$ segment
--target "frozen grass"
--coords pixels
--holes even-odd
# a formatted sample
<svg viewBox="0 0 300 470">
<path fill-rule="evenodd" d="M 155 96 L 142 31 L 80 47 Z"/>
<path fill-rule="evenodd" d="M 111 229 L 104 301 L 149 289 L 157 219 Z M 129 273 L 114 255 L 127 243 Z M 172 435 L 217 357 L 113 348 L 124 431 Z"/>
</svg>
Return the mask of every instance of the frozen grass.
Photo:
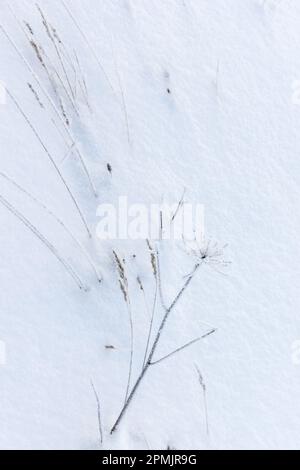
<svg viewBox="0 0 300 470">
<path fill-rule="evenodd" d="M 196 243 L 197 247 L 190 252 L 192 256 L 196 261 L 193 270 L 187 277 L 183 285 L 168 308 L 164 308 L 164 313 L 161 322 L 152 342 L 150 341 L 153 323 L 154 309 L 151 316 L 150 329 L 147 339 L 146 352 L 146 360 L 144 359 L 142 370 L 128 396 L 128 386 L 126 394 L 127 398 L 116 421 L 111 430 L 111 434 L 115 432 L 122 420 L 127 410 L 135 396 L 140 386 L 150 367 L 158 364 L 179 353 L 211 335 L 216 332 L 215 328 L 210 329 L 208 332 L 188 342 L 172 351 L 163 357 L 158 359 L 154 358 L 157 348 L 161 341 L 162 334 L 168 321 L 170 320 L 171 314 L 188 289 L 191 283 L 194 279 L 200 268 L 205 265 L 212 266 L 214 270 L 216 265 L 225 267 L 229 264 L 223 258 L 224 253 L 223 249 L 219 249 L 216 243 L 212 245 L 209 241 L 203 246 Z M 151 268 L 155 277 L 157 286 L 158 275 L 157 258 L 149 242 L 148 242 L 151 258 Z M 128 290 L 128 284 L 126 281 L 126 299 L 129 295 Z M 118 257 L 119 270 L 119 274 L 121 270 L 121 263 Z M 132 358 L 131 356 L 130 371 L 132 370 Z M 124 278 L 124 274 L 120 273 L 120 278 Z M 163 298 L 161 303 L 164 305 Z"/>
</svg>

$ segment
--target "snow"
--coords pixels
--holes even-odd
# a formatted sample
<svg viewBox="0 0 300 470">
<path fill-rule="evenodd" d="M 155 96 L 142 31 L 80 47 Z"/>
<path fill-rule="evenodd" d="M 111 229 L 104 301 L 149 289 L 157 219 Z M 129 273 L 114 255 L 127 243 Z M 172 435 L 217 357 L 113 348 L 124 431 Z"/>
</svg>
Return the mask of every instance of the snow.
<svg viewBox="0 0 300 470">
<path fill-rule="evenodd" d="M 192 449 L 299 449 L 300 415 L 299 395 L 300 383 L 299 365 L 293 354 L 300 338 L 299 305 L 299 164 L 299 138 L 300 4 L 295 0 L 100 0 L 65 0 L 86 38 L 82 36 L 60 0 L 39 0 L 39 5 L 69 51 L 76 50 L 87 84 L 92 114 L 81 97 L 78 118 L 65 98 L 64 103 L 71 120 L 71 131 L 81 151 L 99 195 L 95 199 L 74 150 L 67 156 L 68 148 L 51 119 L 63 133 L 63 126 L 20 56 L 0 30 L 0 81 L 13 94 L 39 134 L 71 188 L 91 228 L 93 237 L 90 241 L 67 192 L 34 133 L 1 86 L 0 105 L 1 172 L 14 180 L 61 219 L 88 253 L 104 278 L 100 285 L 85 255 L 56 218 L 0 175 L 0 195 L 8 201 L 50 241 L 78 273 L 89 291 L 82 291 L 44 244 L 0 203 L 0 352 L 0 449 L 8 449 Z M 141 371 L 150 319 L 136 277 L 142 278 L 149 310 L 152 306 L 155 286 L 147 244 L 142 241 L 102 241 L 96 238 L 97 208 L 100 203 L 117 204 L 119 196 L 127 196 L 129 203 L 177 203 L 185 187 L 188 201 L 205 205 L 206 234 L 221 245 L 228 244 L 225 257 L 232 262 L 225 276 L 203 265 L 172 313 L 156 354 L 157 359 L 214 327 L 218 332 L 150 369 L 114 436 L 109 433 L 124 403 L 130 350 L 129 316 L 119 286 L 112 250 L 125 257 L 134 325 L 134 379 Z M 32 0 L 0 0 L 0 21 L 54 102 L 56 98 L 46 75 L 15 18 L 29 22 L 37 38 L 59 69 L 60 65 Z M 169 306 L 195 264 L 179 242 L 158 242 L 165 300 Z M 100 446 L 96 402 L 91 379 L 100 398 L 104 440 Z M 206 431 L 204 401 L 195 365 L 200 368 L 206 387 L 209 435 Z M 26 83 L 32 83 L 46 107 L 41 109 Z M 164 313 L 161 307 L 156 309 L 155 332 Z"/>
</svg>

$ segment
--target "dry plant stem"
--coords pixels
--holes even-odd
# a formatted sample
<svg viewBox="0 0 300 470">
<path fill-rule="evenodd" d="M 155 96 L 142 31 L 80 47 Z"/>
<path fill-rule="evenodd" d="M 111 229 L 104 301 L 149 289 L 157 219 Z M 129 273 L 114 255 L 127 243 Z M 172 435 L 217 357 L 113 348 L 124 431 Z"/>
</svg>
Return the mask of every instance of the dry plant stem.
<svg viewBox="0 0 300 470">
<path fill-rule="evenodd" d="M 64 90 L 67 97 L 77 116 L 79 116 L 79 113 L 74 102 L 74 101 L 66 87 L 59 73 L 56 69 L 49 56 L 45 54 L 46 59 L 49 61 L 50 65 L 51 66 L 63 89 Z M 57 89 L 57 88 L 52 78 L 47 66 L 45 64 L 45 68 L 50 82 L 58 99 L 60 99 Z"/>
<path fill-rule="evenodd" d="M 48 77 L 49 81 L 58 100 L 61 101 L 58 93 L 57 88 L 54 82 L 47 66 L 43 60 L 41 56 L 41 51 L 39 47 L 37 42 L 34 42 L 34 34 L 32 30 L 30 30 L 31 36 L 28 34 L 12 8 L 8 3 L 7 6 L 19 27 L 23 32 L 30 44 L 34 49 L 38 59 L 42 64 Z M 45 56 L 50 63 L 58 78 L 68 97 L 68 93 L 60 76 L 51 62 L 50 58 L 43 52 Z M 64 138 L 64 139 L 68 146 L 68 141 Z M 71 99 L 71 104 L 73 104 L 72 101 Z"/>
<path fill-rule="evenodd" d="M 89 182 L 91 190 L 95 197 L 97 197 L 97 192 L 91 178 L 83 157 L 78 148 L 76 148 L 76 144 L 68 128 L 69 123 L 65 113 L 61 98 L 59 95 L 55 82 L 54 82 L 46 64 L 43 61 L 43 65 L 48 77 L 49 81 L 60 104 L 65 121 L 63 121 L 67 132 L 69 136 L 73 143 L 72 144 L 75 148 L 84 172 Z M 49 57 L 45 55 L 50 64 L 54 71 L 66 94 L 66 95 L 75 111 L 78 117 L 79 114 L 75 104 L 58 72 Z M 9 7 L 12 14 L 32 46 L 32 41 L 28 36 L 23 27 L 20 23 L 18 19 L 10 7 Z M 55 42 L 50 33 L 48 26 L 44 23 L 46 28 L 49 32 L 49 36 L 55 47 L 57 51 L 57 48 Z M 59 51 L 56 52 L 59 56 Z M 55 126 L 58 131 L 58 128 L 55 124 Z M 40 12 L 41 16 L 42 14 L 41 10 Z"/>
<path fill-rule="evenodd" d="M 72 200 L 77 211 L 90 238 L 92 237 L 91 233 L 88 227 L 87 223 L 75 198 L 72 192 L 62 174 L 60 170 L 54 160 L 44 143 L 40 137 L 37 131 L 18 103 L 14 97 L 6 87 L 7 93 L 29 126 L 40 143 L 49 159 L 51 163 L 55 169 L 59 177 L 66 189 L 71 199 Z"/>
<path fill-rule="evenodd" d="M 186 189 L 185 187 L 182 195 L 182 196 L 174 213 L 171 220 L 171 223 L 173 223 L 177 216 L 184 202 L 184 198 L 186 193 Z"/>
<path fill-rule="evenodd" d="M 160 258 L 160 256 L 159 251 L 158 248 L 156 252 L 157 266 L 157 275 L 159 292 L 160 300 L 162 306 L 164 310 L 167 310 L 166 304 L 163 297 L 162 285 L 161 278 Z"/>
<path fill-rule="evenodd" d="M 133 350 L 134 346 L 133 341 L 134 336 L 133 321 L 131 307 L 130 302 L 131 301 L 127 300 L 127 305 L 128 313 L 130 328 L 130 356 L 129 367 L 127 383 L 125 397 L 125 404 L 128 397 L 129 393 L 130 386 L 132 374 L 133 358 Z"/>
<path fill-rule="evenodd" d="M 92 182 L 83 157 L 66 123 L 60 114 L 59 110 L 58 110 L 56 105 L 36 74 L 31 66 L 22 53 L 18 48 L 14 42 L 10 37 L 2 25 L 0 23 L 0 29 L 24 63 L 43 92 L 51 106 L 56 115 L 59 119 L 63 125 L 65 130 L 69 137 L 72 145 L 73 143 L 82 166 L 87 177 L 93 193 L 95 197 L 97 197 L 97 193 L 94 186 Z"/>
<path fill-rule="evenodd" d="M 26 30 L 16 16 L 12 9 L 8 6 L 11 12 L 19 26 L 22 30 L 27 39 L 34 50 L 40 63 L 41 63 L 48 77 L 49 81 L 58 100 L 60 104 L 61 108 L 63 107 L 61 97 L 60 97 L 54 80 L 53 79 L 48 67 L 43 59 L 42 55 L 46 58 L 58 79 L 68 98 L 72 107 L 73 107 L 77 115 L 79 116 L 78 112 L 72 98 L 71 98 L 67 89 L 63 81 L 52 62 L 49 56 L 41 48 L 35 40 L 34 42 L 34 35 L 32 31 L 30 37 L 26 31 Z M 63 116 L 65 118 L 65 111 L 62 109 Z M 66 141 L 66 142 L 68 146 L 68 141 Z M 68 125 L 68 122 L 65 123 Z"/>
<path fill-rule="evenodd" d="M 78 156 L 84 172 L 88 180 L 91 190 L 95 197 L 97 197 L 97 192 L 95 187 L 93 183 L 84 158 L 79 149 L 75 141 L 70 133 L 68 126 L 68 122 L 64 122 L 69 138 L 71 139 L 76 151 Z M 77 116 L 79 117 L 79 113 L 73 98 L 74 98 L 73 92 L 68 77 L 67 78 L 71 91 L 72 97 L 66 87 L 62 78 L 49 57 L 45 55 L 51 66 L 61 85 Z M 65 74 L 67 76 L 63 61 L 57 46 L 54 39 L 51 34 L 49 28 L 43 15 L 41 11 L 38 7 L 44 23 L 46 30 L 48 33 L 49 38 L 53 44 L 62 66 Z M 65 113 L 61 98 L 58 93 L 56 85 L 52 78 L 47 66 L 43 64 L 55 94 L 60 104 L 65 120 L 66 118 Z"/>
<path fill-rule="evenodd" d="M 61 52 L 65 59 L 69 64 L 73 71 L 74 75 L 74 79 L 76 79 L 77 71 L 76 73 L 76 68 L 70 55 L 65 45 L 61 42 L 60 44 L 59 42 L 59 47 L 61 51 Z M 75 85 L 74 90 L 76 89 L 76 83 Z"/>
<path fill-rule="evenodd" d="M 130 386 L 132 373 L 133 359 L 134 335 L 134 330 L 132 313 L 129 295 L 128 284 L 128 280 L 126 274 L 124 265 L 125 261 L 121 259 L 114 250 L 113 253 L 117 267 L 119 275 L 119 285 L 125 301 L 128 313 L 129 322 L 130 328 L 130 356 L 128 376 L 124 403 L 126 403 L 128 397 Z"/>
<path fill-rule="evenodd" d="M 61 55 L 56 43 L 55 38 L 53 38 L 52 33 L 51 35 L 50 29 L 45 16 L 40 7 L 37 3 L 36 5 L 36 9 L 37 8 L 40 14 L 48 36 L 54 47 L 60 63 L 70 91 L 72 98 L 73 96 L 72 103 L 75 111 L 78 116 L 79 116 L 78 110 L 77 109 L 73 100 L 74 98 L 74 94 L 64 63 Z"/>
<path fill-rule="evenodd" d="M 160 340 L 160 338 L 166 324 L 171 312 L 178 302 L 188 287 L 195 276 L 202 263 L 198 263 L 190 276 L 188 277 L 183 286 L 178 293 L 169 308 L 166 310 L 158 331 L 149 354 L 147 361 L 141 372 L 126 401 L 116 421 L 111 430 L 111 434 L 116 430 L 138 389 L 148 370 L 151 365 L 152 360 L 155 353 Z"/>
<path fill-rule="evenodd" d="M 106 80 L 110 87 L 114 95 L 115 95 L 115 91 L 107 74 L 104 69 L 104 68 L 99 59 L 87 37 L 80 26 L 75 17 L 71 11 L 65 3 L 64 0 L 61 0 L 61 2 L 68 14 L 71 19 L 81 35 L 86 43 L 89 49 L 97 63 Z"/>
<path fill-rule="evenodd" d="M 66 124 L 60 114 L 60 113 L 51 97 L 41 82 L 39 78 L 27 60 L 22 53 L 18 48 L 14 42 L 10 37 L 2 25 L 0 23 L 0 28 L 3 33 L 7 39 L 19 56 L 24 63 L 43 92 L 55 113 L 63 125 L 66 131 L 69 132 L 67 128 Z M 73 144 L 73 140 L 71 136 L 70 138 Z"/>
<path fill-rule="evenodd" d="M 199 384 L 203 392 L 204 410 L 205 414 L 206 428 L 206 432 L 209 437 L 209 429 L 208 410 L 207 403 L 206 390 L 206 386 L 204 382 L 203 377 L 199 368 L 196 364 L 195 367 L 198 376 Z"/>
<path fill-rule="evenodd" d="M 153 326 L 154 319 L 156 306 L 157 302 L 158 286 L 158 281 L 156 276 L 155 289 L 155 291 L 153 303 L 151 316 L 148 334 L 145 352 L 143 363 L 143 368 L 144 368 L 147 358 L 148 351 L 151 337 Z"/>
<path fill-rule="evenodd" d="M 122 85 L 121 78 L 119 72 L 114 50 L 113 39 L 111 35 L 111 46 L 115 69 L 117 76 L 120 90 L 122 99 L 123 110 L 125 121 L 127 134 L 127 138 L 129 146 L 131 147 L 131 142 L 129 124 L 129 120 L 128 115 L 127 108 L 124 91 Z"/>
<path fill-rule="evenodd" d="M 163 238 L 163 218 L 162 211 L 160 211 L 160 234 L 159 236 L 160 242 Z"/>
<path fill-rule="evenodd" d="M 4 206 L 17 218 L 42 242 L 57 259 L 64 267 L 65 269 L 75 282 L 77 286 L 81 289 L 87 290 L 83 283 L 77 274 L 69 263 L 60 255 L 58 251 L 44 236 L 38 229 L 13 206 L 3 197 L 0 194 L 0 203 Z"/>
<path fill-rule="evenodd" d="M 149 251 L 152 270 L 154 276 L 155 282 L 155 288 L 153 304 L 152 309 L 148 334 L 147 340 L 144 357 L 142 368 L 144 368 L 147 358 L 153 327 L 156 306 L 157 302 L 158 287 L 159 271 L 158 273 L 159 268 L 158 263 L 158 257 L 153 248 L 151 245 L 149 240 L 146 241 Z"/>
<path fill-rule="evenodd" d="M 81 81 L 80 79 L 78 80 L 81 91 L 87 105 L 91 113 L 92 113 L 92 109 L 89 101 L 88 92 L 86 83 L 79 60 L 79 59 L 77 54 L 75 50 L 74 53 L 77 65 L 81 76 Z"/>
<path fill-rule="evenodd" d="M 64 163 L 72 153 L 72 151 L 74 147 L 73 144 L 67 151 L 61 161 L 61 163 Z"/>
<path fill-rule="evenodd" d="M 94 385 L 92 381 L 91 380 L 91 385 L 94 393 L 97 404 L 97 410 L 98 426 L 100 441 L 101 446 L 103 442 L 103 432 L 102 428 L 101 409 L 99 396 Z"/>
<path fill-rule="evenodd" d="M 58 43 L 58 47 L 61 54 L 61 55 L 71 68 L 73 72 L 74 76 L 73 78 L 74 84 L 72 88 L 73 89 L 73 95 L 74 101 L 76 104 L 77 100 L 77 96 L 78 92 L 77 81 L 79 81 L 77 77 L 79 71 L 82 75 L 82 72 L 80 67 L 79 60 L 78 62 L 74 64 L 73 60 L 70 55 L 66 47 L 63 42 L 56 38 L 56 39 Z M 74 53 L 76 57 L 76 52 L 74 49 Z M 78 72 L 76 66 L 76 64 L 78 68 Z"/>
<path fill-rule="evenodd" d="M 29 192 L 7 175 L 0 170 L 0 175 L 6 180 L 8 181 L 20 191 L 24 193 L 27 196 L 34 202 L 41 207 L 62 226 L 65 231 L 69 235 L 85 257 L 94 272 L 98 282 L 100 283 L 102 282 L 102 278 L 100 275 L 89 254 L 79 240 L 75 237 L 71 231 L 58 216 L 57 216 L 43 203 L 36 198 Z"/>
<path fill-rule="evenodd" d="M 204 405 L 206 420 L 206 432 L 209 437 L 210 432 L 209 434 L 209 429 L 208 414 L 207 399 L 206 394 L 206 390 L 204 390 L 203 393 Z"/>
<path fill-rule="evenodd" d="M 124 91 L 122 86 L 121 79 L 117 68 L 117 72 L 118 80 L 119 84 L 122 98 L 123 107 L 125 119 L 126 124 L 127 136 L 129 146 L 131 146 L 131 140 L 129 126 L 129 121 L 127 108 Z"/>
<path fill-rule="evenodd" d="M 68 147 L 73 149 L 74 148 L 74 144 L 71 144 L 71 146 L 69 146 L 69 142 L 67 142 L 65 137 L 62 132 L 59 128 L 57 123 L 56 122 L 54 118 L 51 118 L 51 121 L 53 125 L 56 129 L 62 140 Z"/>
<path fill-rule="evenodd" d="M 194 344 L 216 332 L 216 329 L 213 329 L 199 337 L 196 338 L 180 347 L 176 349 L 170 353 L 162 357 L 161 359 L 151 362 L 151 365 L 155 365 L 171 357 L 177 353 L 182 351 L 186 349 Z"/>
</svg>

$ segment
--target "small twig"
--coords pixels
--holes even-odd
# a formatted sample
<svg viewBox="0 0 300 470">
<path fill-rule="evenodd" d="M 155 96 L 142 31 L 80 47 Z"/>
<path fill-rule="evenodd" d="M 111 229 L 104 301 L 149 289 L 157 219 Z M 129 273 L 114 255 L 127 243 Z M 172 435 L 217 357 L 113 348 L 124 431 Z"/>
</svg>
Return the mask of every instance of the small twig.
<svg viewBox="0 0 300 470">
<path fill-rule="evenodd" d="M 163 238 L 163 215 L 161 210 L 159 215 L 160 217 L 160 232 L 159 239 L 162 240 Z"/>
<path fill-rule="evenodd" d="M 216 332 L 216 329 L 213 329 L 207 333 L 197 338 L 196 338 L 180 347 L 168 354 L 158 360 L 151 362 L 150 365 L 155 365 L 169 358 L 179 352 L 189 347 L 203 339 L 207 337 Z"/>
<path fill-rule="evenodd" d="M 209 436 L 209 430 L 208 411 L 206 393 L 206 386 L 202 375 L 197 365 L 195 363 L 195 368 L 197 372 L 198 376 L 199 383 L 201 388 L 202 388 L 203 393 L 204 407 L 205 414 L 206 428 L 207 435 Z"/>
<path fill-rule="evenodd" d="M 185 187 L 182 195 L 182 196 L 174 213 L 171 220 L 171 223 L 173 223 L 179 212 L 184 202 L 184 198 L 186 193 L 186 189 Z"/>
<path fill-rule="evenodd" d="M 102 427 L 101 412 L 100 401 L 99 396 L 96 390 L 92 380 L 91 379 L 91 384 L 96 400 L 97 404 L 97 408 L 98 426 L 100 439 L 100 443 L 102 446 L 103 440 L 103 432 Z"/>
</svg>

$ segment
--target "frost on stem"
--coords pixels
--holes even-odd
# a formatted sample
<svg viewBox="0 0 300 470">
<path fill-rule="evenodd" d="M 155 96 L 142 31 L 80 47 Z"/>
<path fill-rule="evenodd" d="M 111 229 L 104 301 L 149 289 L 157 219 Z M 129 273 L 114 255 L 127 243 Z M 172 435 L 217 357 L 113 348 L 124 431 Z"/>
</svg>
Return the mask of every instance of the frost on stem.
<svg viewBox="0 0 300 470">
<path fill-rule="evenodd" d="M 116 430 L 118 426 L 130 404 L 138 389 L 148 370 L 151 365 L 152 360 L 155 353 L 158 345 L 160 341 L 161 335 L 164 329 L 168 319 L 172 311 L 179 301 L 186 290 L 190 284 L 201 265 L 199 262 L 195 267 L 192 273 L 184 283 L 184 284 L 176 296 L 169 308 L 165 312 L 157 333 L 151 347 L 150 352 L 143 368 L 140 375 L 134 385 L 114 425 L 111 430 L 111 434 Z"/>
<path fill-rule="evenodd" d="M 38 198 L 34 197 L 31 193 L 6 174 L 0 170 L 0 176 L 7 181 L 30 199 L 37 205 L 39 206 L 55 220 L 64 230 L 71 238 L 78 247 L 93 270 L 97 280 L 100 284 L 102 281 L 102 277 L 97 268 L 90 255 L 85 248 L 72 232 L 60 218 L 50 209 L 42 202 Z"/>
<path fill-rule="evenodd" d="M 0 203 L 5 207 L 18 219 L 40 240 L 57 259 L 76 283 L 79 288 L 86 291 L 88 290 L 78 275 L 73 268 L 60 254 L 54 245 L 50 242 L 48 240 L 32 223 L 11 204 L 2 196 L 0 194 Z"/>
<path fill-rule="evenodd" d="M 81 27 L 78 22 L 77 19 L 70 9 L 63 0 L 61 0 L 61 2 L 67 13 L 77 29 L 84 40 L 90 51 L 97 63 L 101 72 L 104 76 L 106 80 L 114 95 L 115 96 L 116 96 L 115 91 L 109 78 L 98 56 L 95 51 L 94 47 L 92 45 Z"/>
<path fill-rule="evenodd" d="M 220 247 L 217 242 L 213 242 L 210 239 L 206 240 L 204 239 L 200 242 L 196 240 L 185 244 L 187 253 L 195 258 L 197 262 L 200 262 L 208 266 L 213 270 L 221 274 L 225 275 L 222 269 L 226 269 L 232 262 L 226 260 L 224 253 L 228 245 L 226 244 Z"/>
<path fill-rule="evenodd" d="M 225 246 L 220 249 L 217 244 L 212 244 L 210 242 L 200 245 L 196 242 L 196 247 L 192 247 L 189 252 L 195 260 L 194 267 L 192 271 L 185 279 L 184 283 L 171 304 L 168 308 L 164 308 L 164 314 L 161 322 L 155 337 L 150 348 L 150 351 L 140 374 L 132 388 L 118 417 L 111 430 L 111 434 L 115 432 L 126 412 L 149 368 L 153 365 L 157 364 L 179 352 L 189 347 L 199 341 L 215 333 L 216 329 L 212 329 L 203 335 L 183 345 L 157 361 L 153 361 L 153 358 L 161 339 L 162 334 L 173 310 L 177 305 L 191 283 L 201 266 L 207 265 L 216 270 L 215 265 L 223 267 L 227 266 L 228 264 L 223 257 L 223 251 Z M 157 263 L 155 272 L 157 277 Z"/>
<path fill-rule="evenodd" d="M 209 430 L 208 411 L 207 403 L 206 390 L 206 385 L 203 378 L 202 374 L 198 366 L 196 364 L 195 367 L 197 373 L 199 384 L 202 390 L 203 395 L 204 407 L 205 416 L 206 428 L 206 432 L 208 436 L 209 434 Z"/>
<path fill-rule="evenodd" d="M 155 311 L 157 302 L 158 284 L 158 272 L 156 255 L 154 250 L 152 246 L 151 245 L 149 240 L 146 240 L 150 256 L 150 259 L 152 271 L 155 281 L 155 286 L 154 297 L 153 301 L 150 321 L 147 339 L 144 357 L 143 362 L 143 368 L 144 368 L 147 358 L 149 347 L 150 342 L 153 328 L 153 324 L 155 315 Z"/>
<path fill-rule="evenodd" d="M 103 437 L 102 420 L 101 411 L 100 400 L 99 396 L 94 385 L 93 381 L 91 381 L 91 386 L 93 390 L 97 404 L 97 412 L 98 424 L 98 428 L 100 440 L 100 445 L 104 444 L 103 443 Z"/>
<path fill-rule="evenodd" d="M 114 250 L 113 253 L 118 272 L 119 278 L 119 285 L 126 304 L 128 314 L 130 330 L 130 355 L 128 376 L 125 397 L 125 403 L 128 397 L 131 381 L 133 361 L 134 334 L 133 320 L 130 301 L 128 285 L 128 281 L 125 270 L 125 261 L 121 259 Z"/>
<path fill-rule="evenodd" d="M 73 193 L 65 179 L 48 149 L 41 138 L 38 132 L 19 104 L 16 99 L 8 89 L 6 88 L 7 93 L 15 105 L 18 110 L 25 120 L 39 142 L 46 154 L 51 163 L 58 175 L 61 181 L 65 187 L 70 197 L 73 202 L 76 209 L 85 228 L 87 232 L 89 237 L 92 238 L 92 236 L 84 216 Z"/>
<path fill-rule="evenodd" d="M 85 161 L 85 159 L 77 143 L 72 135 L 71 131 L 68 124 L 68 118 L 66 121 L 66 114 L 63 110 L 63 105 L 61 97 L 58 98 L 60 109 L 59 110 L 56 104 L 50 95 L 40 79 L 24 55 L 17 46 L 4 27 L 0 23 L 0 29 L 6 38 L 23 62 L 33 77 L 36 82 L 39 86 L 50 105 L 55 114 L 58 118 L 62 124 L 65 132 L 70 140 L 71 144 L 74 145 L 75 149 L 83 170 L 89 182 L 92 191 L 95 197 L 97 197 L 97 193 L 89 174 Z M 27 35 L 22 26 L 14 14 L 12 10 L 11 11 L 21 29 L 27 37 Z M 50 81 L 53 86 L 53 81 L 51 78 Z M 60 110 L 63 113 L 63 115 L 61 115 Z M 90 239 L 92 235 L 89 233 Z M 40 55 L 41 50 L 39 50 Z M 31 42 L 31 39 L 28 40 Z"/>
</svg>

